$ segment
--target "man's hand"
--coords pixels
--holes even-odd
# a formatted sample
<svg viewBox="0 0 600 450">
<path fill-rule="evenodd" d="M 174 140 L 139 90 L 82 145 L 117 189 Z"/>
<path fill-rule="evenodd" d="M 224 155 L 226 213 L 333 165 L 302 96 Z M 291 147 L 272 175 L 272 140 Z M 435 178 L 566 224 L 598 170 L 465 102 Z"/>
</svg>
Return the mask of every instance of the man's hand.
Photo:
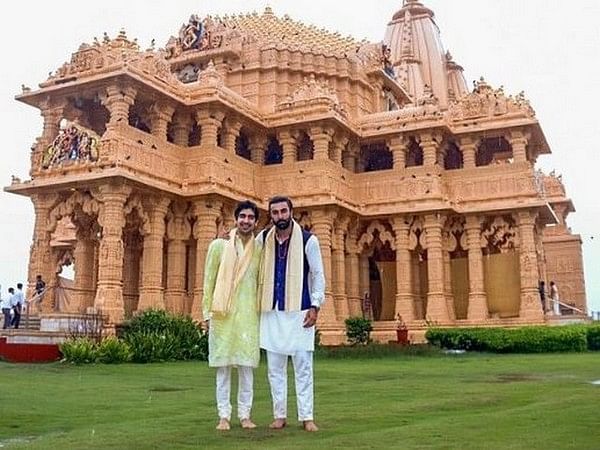
<svg viewBox="0 0 600 450">
<path fill-rule="evenodd" d="M 316 307 L 312 307 L 307 310 L 303 323 L 303 328 L 308 328 L 313 326 L 316 324 L 318 317 L 318 310 Z"/>
<path fill-rule="evenodd" d="M 201 328 L 206 332 L 208 332 L 210 327 L 209 325 L 210 321 L 209 320 L 205 320 L 201 322 Z"/>
</svg>

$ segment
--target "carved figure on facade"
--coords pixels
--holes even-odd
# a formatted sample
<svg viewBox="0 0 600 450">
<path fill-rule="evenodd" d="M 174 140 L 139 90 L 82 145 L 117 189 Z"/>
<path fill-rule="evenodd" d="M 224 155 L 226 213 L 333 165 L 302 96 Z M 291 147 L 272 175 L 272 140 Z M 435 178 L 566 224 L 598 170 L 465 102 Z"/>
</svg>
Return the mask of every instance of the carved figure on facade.
<svg viewBox="0 0 600 450">
<path fill-rule="evenodd" d="M 483 222 L 481 237 L 481 247 L 486 249 L 492 253 L 505 253 L 514 250 L 518 245 L 518 235 L 516 226 L 514 220 L 511 216 L 497 216 L 493 217 L 489 217 Z"/>
<path fill-rule="evenodd" d="M 443 229 L 442 236 L 443 249 L 448 252 L 463 251 L 468 250 L 467 235 L 464 230 L 465 222 L 465 218 L 461 216 L 452 216 L 446 221 L 446 225 Z"/>
<path fill-rule="evenodd" d="M 200 51 L 219 48 L 223 42 L 223 35 L 224 27 L 222 22 L 217 23 L 209 16 L 201 20 L 196 13 L 190 16 L 187 24 L 183 24 L 180 29 L 177 37 L 171 36 L 166 46 L 166 59 L 177 57 L 186 51 L 195 50 Z"/>
<path fill-rule="evenodd" d="M 97 134 L 74 123 L 67 122 L 60 130 L 58 136 L 54 139 L 52 143 L 45 151 L 42 160 L 42 167 L 47 169 L 49 167 L 63 164 L 67 162 L 80 161 L 96 161 L 98 158 L 98 150 L 100 138 Z"/>
<path fill-rule="evenodd" d="M 290 95 L 282 102 L 276 105 L 276 110 L 281 111 L 293 108 L 308 106 L 321 102 L 325 102 L 333 109 L 341 115 L 346 116 L 347 112 L 340 103 L 339 99 L 326 81 L 317 81 L 313 73 L 309 78 L 305 77 L 303 83 Z"/>
</svg>

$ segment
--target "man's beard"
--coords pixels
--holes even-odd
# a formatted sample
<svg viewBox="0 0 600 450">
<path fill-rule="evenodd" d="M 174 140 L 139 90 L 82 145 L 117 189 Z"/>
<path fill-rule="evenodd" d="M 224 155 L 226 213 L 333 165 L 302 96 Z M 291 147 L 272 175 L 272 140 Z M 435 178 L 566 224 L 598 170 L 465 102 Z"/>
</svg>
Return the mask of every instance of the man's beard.
<svg viewBox="0 0 600 450">
<path fill-rule="evenodd" d="M 286 220 L 285 219 L 281 219 L 275 223 L 276 228 L 280 230 L 284 230 L 288 228 L 291 222 L 291 218 Z"/>
</svg>

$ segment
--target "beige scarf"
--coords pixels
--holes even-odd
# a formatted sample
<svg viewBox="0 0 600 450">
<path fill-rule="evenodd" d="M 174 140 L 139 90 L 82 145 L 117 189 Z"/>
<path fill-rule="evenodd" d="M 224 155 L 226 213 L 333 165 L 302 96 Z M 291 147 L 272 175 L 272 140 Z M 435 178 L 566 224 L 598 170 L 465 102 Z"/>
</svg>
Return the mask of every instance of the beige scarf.
<svg viewBox="0 0 600 450">
<path fill-rule="evenodd" d="M 237 229 L 232 229 L 229 234 L 229 239 L 225 245 L 218 270 L 212 304 L 210 310 L 214 314 L 227 315 L 230 311 L 236 291 L 252 260 L 255 246 L 254 238 L 251 237 L 244 247 L 241 257 L 238 253 L 237 248 L 237 243 L 240 239 L 237 235 Z"/>
<path fill-rule="evenodd" d="M 287 254 L 287 259 L 285 287 L 285 311 L 301 311 L 302 292 L 304 272 L 304 251 L 302 230 L 300 226 L 296 221 L 292 221 L 293 227 Z M 276 227 L 273 227 L 267 234 L 264 241 L 263 255 L 259 280 L 258 292 L 261 297 L 261 311 L 271 311 L 273 307 L 274 276 L 276 252 L 275 251 Z"/>
</svg>

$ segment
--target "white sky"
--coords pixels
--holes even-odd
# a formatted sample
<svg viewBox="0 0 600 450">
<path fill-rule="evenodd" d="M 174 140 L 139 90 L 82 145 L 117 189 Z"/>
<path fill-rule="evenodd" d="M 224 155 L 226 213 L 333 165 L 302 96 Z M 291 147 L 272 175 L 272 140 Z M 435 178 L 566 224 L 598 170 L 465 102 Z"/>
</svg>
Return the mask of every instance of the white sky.
<svg viewBox="0 0 600 450">
<path fill-rule="evenodd" d="M 597 109 L 600 104 L 600 77 L 597 72 L 600 55 L 600 3 L 596 0 L 424 0 L 425 4 L 434 10 L 444 45 L 464 68 L 468 83 L 482 75 L 494 86 L 504 85 L 506 92 L 515 94 L 524 89 L 536 112 L 554 154 L 540 157 L 538 164 L 547 172 L 557 168 L 578 211 L 568 218 L 573 231 L 581 235 L 584 245 L 587 297 L 591 310 L 600 311 L 600 199 L 600 158 L 597 146 L 600 128 Z M 278 15 L 288 14 L 294 19 L 373 41 L 382 41 L 387 23 L 402 4 L 402 0 L 273 0 L 167 1 L 145 0 L 103 0 L 96 2 L 73 2 L 62 0 L 39 2 L 21 0 L 3 8 L 0 17 L 0 41 L 3 45 L 0 90 L 0 121 L 4 145 L 0 151 L 0 184 L 9 185 L 11 173 L 24 179 L 28 178 L 30 146 L 43 129 L 38 110 L 15 101 L 13 97 L 20 92 L 22 83 L 33 88 L 69 58 L 82 42 L 91 43 L 94 36 L 101 37 L 105 30 L 114 38 L 121 27 L 125 27 L 130 38 L 137 37 L 144 49 L 154 37 L 158 46 L 164 46 L 169 36 L 176 33 L 192 12 L 201 15 L 262 11 L 268 3 Z M 0 282 L 4 295 L 8 286 L 26 280 L 28 258 L 33 226 L 33 209 L 29 199 L 1 192 L 0 199 L 3 218 L 0 222 Z"/>
</svg>

